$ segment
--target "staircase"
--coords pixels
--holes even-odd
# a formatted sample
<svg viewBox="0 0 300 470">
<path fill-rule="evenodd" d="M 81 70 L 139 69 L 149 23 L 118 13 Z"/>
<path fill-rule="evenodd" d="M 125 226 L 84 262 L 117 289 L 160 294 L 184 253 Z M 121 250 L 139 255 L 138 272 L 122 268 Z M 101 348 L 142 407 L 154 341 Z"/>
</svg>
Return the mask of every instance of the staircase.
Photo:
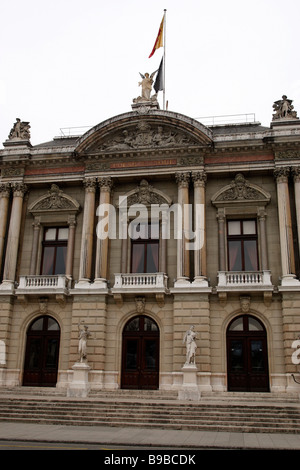
<svg viewBox="0 0 300 470">
<path fill-rule="evenodd" d="M 0 390 L 0 422 L 11 422 L 90 426 L 115 426 L 126 427 L 131 426 L 149 428 L 216 431 L 241 432 L 300 433 L 300 403 L 297 396 L 286 398 L 270 394 L 229 394 L 207 394 L 198 402 L 178 401 L 176 392 L 150 391 L 132 391 L 120 390 L 113 392 L 93 392 L 88 398 L 82 399 L 67 398 L 64 393 L 53 389 L 30 389 L 30 387 L 20 387 L 20 390 Z"/>
</svg>

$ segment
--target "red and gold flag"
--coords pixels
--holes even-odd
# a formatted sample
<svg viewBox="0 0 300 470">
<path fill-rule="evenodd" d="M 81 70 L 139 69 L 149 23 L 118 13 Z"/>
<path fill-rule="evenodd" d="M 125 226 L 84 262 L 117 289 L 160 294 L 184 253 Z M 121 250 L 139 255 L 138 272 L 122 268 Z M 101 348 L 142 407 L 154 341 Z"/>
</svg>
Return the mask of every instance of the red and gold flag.
<svg viewBox="0 0 300 470">
<path fill-rule="evenodd" d="M 158 34 L 152 51 L 150 55 L 149 56 L 150 59 L 158 48 L 163 47 L 163 37 L 164 21 L 165 15 L 164 15 L 160 25 Z"/>
</svg>

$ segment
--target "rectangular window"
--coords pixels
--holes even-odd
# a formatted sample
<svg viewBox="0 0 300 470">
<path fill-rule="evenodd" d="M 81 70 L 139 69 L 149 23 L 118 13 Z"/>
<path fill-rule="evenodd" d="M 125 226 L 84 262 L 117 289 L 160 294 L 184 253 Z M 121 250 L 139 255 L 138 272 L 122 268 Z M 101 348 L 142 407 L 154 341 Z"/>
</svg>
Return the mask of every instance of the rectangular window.
<svg viewBox="0 0 300 470">
<path fill-rule="evenodd" d="M 46 227 L 44 230 L 44 237 L 42 245 L 42 252 L 41 275 L 50 275 L 65 274 L 66 264 L 67 247 L 68 239 L 68 227 Z"/>
<path fill-rule="evenodd" d="M 257 230 L 256 220 L 227 220 L 227 233 L 228 255 L 228 271 L 258 271 L 258 253 Z"/>
<path fill-rule="evenodd" d="M 159 228 L 158 224 L 139 223 L 139 227 L 135 227 L 135 232 L 136 236 L 132 237 L 131 254 L 131 273 L 153 273 L 158 272 L 159 264 Z M 140 233 L 140 237 L 136 235 Z"/>
</svg>

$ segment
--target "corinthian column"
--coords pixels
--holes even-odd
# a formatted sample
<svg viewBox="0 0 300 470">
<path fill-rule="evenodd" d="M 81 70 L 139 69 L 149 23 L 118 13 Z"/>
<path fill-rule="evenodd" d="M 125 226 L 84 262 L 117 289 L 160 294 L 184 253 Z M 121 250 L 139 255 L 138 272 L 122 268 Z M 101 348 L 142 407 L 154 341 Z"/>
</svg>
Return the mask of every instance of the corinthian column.
<svg viewBox="0 0 300 470">
<path fill-rule="evenodd" d="M 112 185 L 113 185 L 111 177 L 103 177 L 98 182 L 100 189 L 100 193 L 99 208 L 100 214 L 99 220 L 103 219 L 106 212 L 107 225 L 105 228 L 106 231 L 105 234 L 97 232 L 96 258 L 95 273 L 95 282 L 97 285 L 97 287 L 106 287 L 107 285 L 108 256 L 109 238 L 108 234 L 109 228 L 109 210 L 111 193 Z"/>
<path fill-rule="evenodd" d="M 298 238 L 298 244 L 300 248 L 300 167 L 293 167 L 292 170 L 293 175 L 294 179 L 294 189 L 295 195 L 296 215 L 297 222 Z"/>
<path fill-rule="evenodd" d="M 278 207 L 279 227 L 282 271 L 282 285 L 289 285 L 300 282 L 296 279 L 295 270 L 295 264 L 293 240 L 290 203 L 288 184 L 288 180 L 290 169 L 285 167 L 275 169 L 274 173 L 277 184 L 277 197 Z"/>
<path fill-rule="evenodd" d="M 13 199 L 10 219 L 8 236 L 7 240 L 7 244 L 3 277 L 3 284 L 9 285 L 12 289 L 15 279 L 18 252 L 22 215 L 23 201 L 24 195 L 27 190 L 27 186 L 22 183 L 12 183 Z"/>
<path fill-rule="evenodd" d="M 90 281 L 91 277 L 92 267 L 93 241 L 94 233 L 95 205 L 96 178 L 86 178 L 83 183 L 85 188 L 85 195 L 84 210 L 82 228 L 81 255 L 80 259 L 79 278 L 79 282 L 76 286 L 80 287 L 84 284 Z"/>
<path fill-rule="evenodd" d="M 177 252 L 177 279 L 175 285 L 176 286 L 186 283 L 190 283 L 190 269 L 189 252 L 186 248 L 189 241 L 189 215 L 188 211 L 189 197 L 189 189 L 190 173 L 186 173 L 176 173 L 175 177 L 178 185 L 178 204 L 181 210 L 177 221 L 180 227 L 178 227 Z"/>
<path fill-rule="evenodd" d="M 3 258 L 3 254 L 5 238 L 7 225 L 7 218 L 9 201 L 10 193 L 10 184 L 8 183 L 1 183 L 0 186 L 0 222 L 1 220 L 0 227 L 0 269 L 1 267 Z"/>
<path fill-rule="evenodd" d="M 194 280 L 193 285 L 208 286 L 208 283 L 206 279 L 207 274 L 206 257 L 206 241 L 205 198 L 205 188 L 207 177 L 205 171 L 192 172 L 192 177 L 194 185 L 194 227 L 195 237 L 194 264 Z"/>
</svg>

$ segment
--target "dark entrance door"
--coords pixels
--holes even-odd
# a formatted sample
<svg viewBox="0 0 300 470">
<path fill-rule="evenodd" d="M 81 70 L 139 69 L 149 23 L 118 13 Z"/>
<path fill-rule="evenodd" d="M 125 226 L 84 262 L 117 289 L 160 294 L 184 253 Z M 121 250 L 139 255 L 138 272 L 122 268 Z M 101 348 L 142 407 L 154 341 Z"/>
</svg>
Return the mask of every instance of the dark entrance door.
<svg viewBox="0 0 300 470">
<path fill-rule="evenodd" d="M 228 391 L 269 392 L 269 387 L 268 358 L 267 353 L 267 338 L 265 329 L 261 322 L 255 318 L 247 315 L 243 315 L 233 320 L 230 324 L 227 331 L 227 357 L 228 379 Z"/>
<path fill-rule="evenodd" d="M 24 370 L 23 383 L 24 386 L 55 386 L 57 381 L 58 362 L 60 337 L 60 329 L 58 323 L 51 316 L 42 316 L 32 322 L 28 329 L 26 346 Z"/>
<path fill-rule="evenodd" d="M 123 332 L 122 353 L 122 364 L 121 387 L 129 389 L 157 389 L 159 386 L 159 330 L 157 325 L 153 320 L 146 316 L 137 316 L 132 319 L 126 324 Z"/>
</svg>

